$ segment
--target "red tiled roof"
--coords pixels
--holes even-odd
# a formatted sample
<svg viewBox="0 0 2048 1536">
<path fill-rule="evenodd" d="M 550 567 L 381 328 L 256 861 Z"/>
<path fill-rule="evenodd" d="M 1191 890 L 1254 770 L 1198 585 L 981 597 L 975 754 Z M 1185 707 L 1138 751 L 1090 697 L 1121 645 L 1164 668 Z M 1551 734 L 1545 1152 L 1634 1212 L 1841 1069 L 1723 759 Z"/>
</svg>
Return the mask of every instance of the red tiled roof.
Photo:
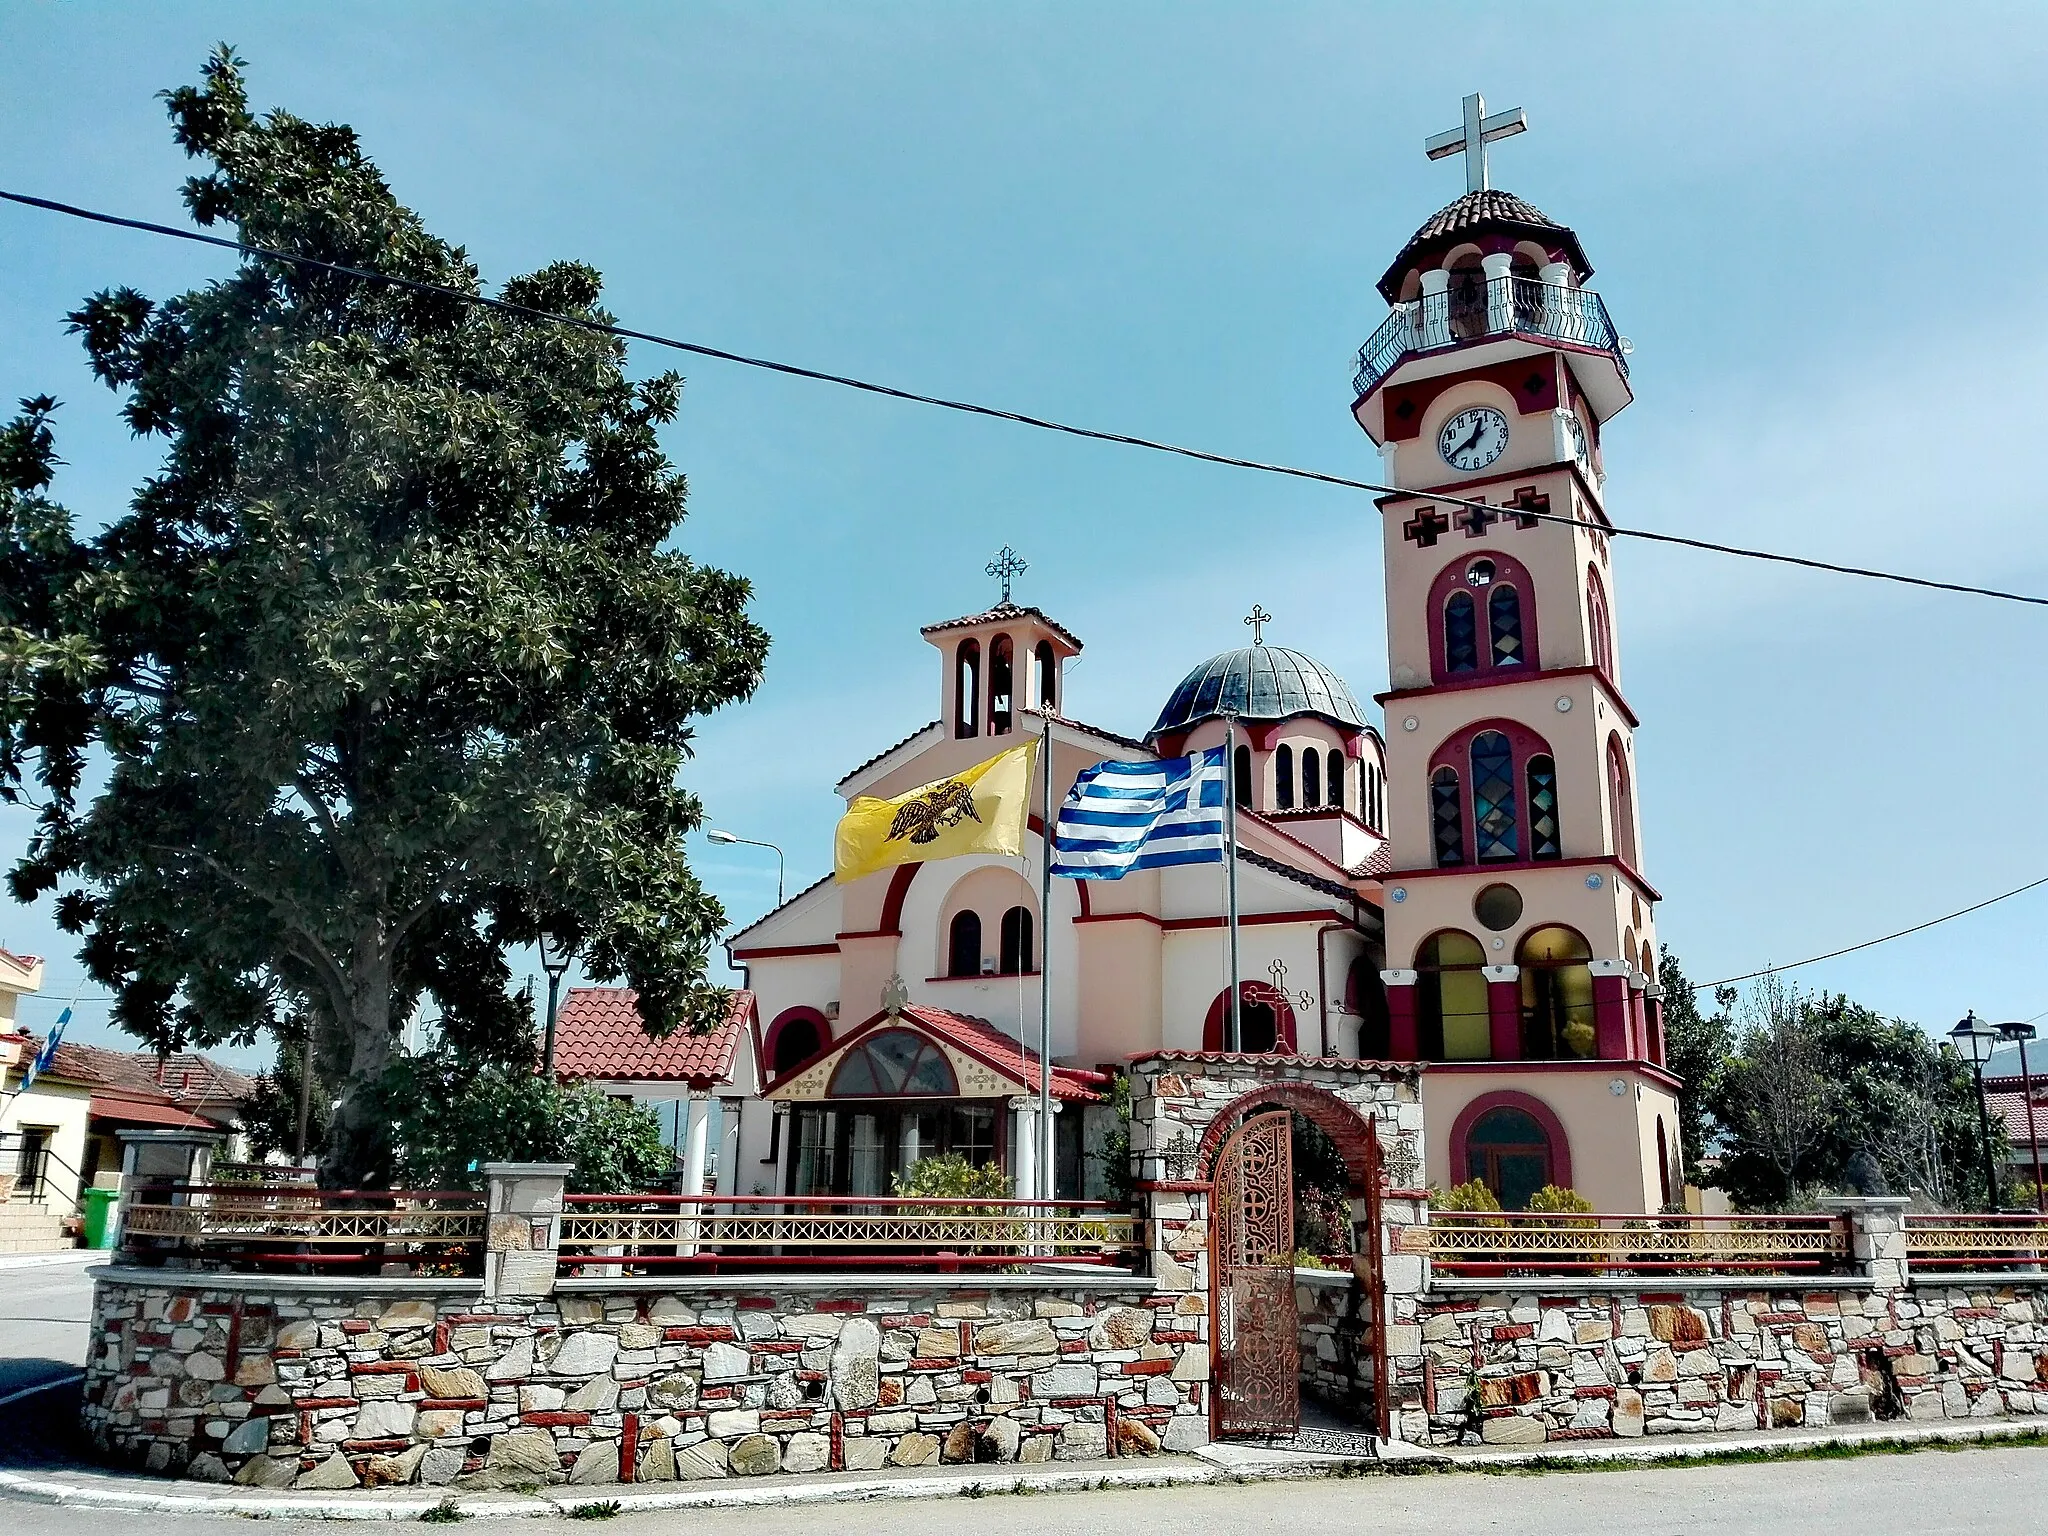
<svg viewBox="0 0 2048 1536">
<path fill-rule="evenodd" d="M 1031 1093 L 1039 1092 L 1041 1079 L 1038 1055 L 984 1019 L 922 1005 L 905 1006 L 895 1017 L 881 1011 L 789 1069 L 765 1087 L 764 1093 L 891 1022 L 914 1027 L 968 1054 Z M 1053 1065 L 1051 1096 L 1062 1101 L 1100 1102 L 1105 1096 L 1097 1089 L 1111 1080 L 1102 1073 Z"/>
<path fill-rule="evenodd" d="M 49 1075 L 72 1081 L 136 1092 L 190 1107 L 237 1104 L 254 1094 L 255 1083 L 251 1077 L 194 1052 L 178 1052 L 160 1056 L 150 1051 L 124 1052 L 96 1046 L 64 1042 L 59 1044 Z"/>
<path fill-rule="evenodd" d="M 91 1119 L 125 1125 L 142 1125 L 187 1130 L 216 1129 L 214 1122 L 160 1100 L 95 1094 L 90 1099 L 89 1112 Z"/>
<path fill-rule="evenodd" d="M 2020 1077 L 1985 1078 L 1985 1100 L 1987 1109 L 1992 1118 L 2004 1124 L 2009 1143 L 2017 1148 L 2030 1145 L 2024 1084 Z M 2034 1123 L 2044 1142 L 2048 1144 L 2048 1081 L 2036 1076 L 2033 1087 Z"/>
<path fill-rule="evenodd" d="M 753 1009 L 755 995 L 745 990 L 733 991 L 725 1020 L 717 1027 L 701 1034 L 678 1028 L 662 1038 L 648 1035 L 637 1008 L 637 993 L 629 988 L 581 987 L 571 989 L 558 1011 L 556 1033 L 556 1069 L 558 1078 L 570 1081 L 676 1081 L 701 1087 L 730 1080 L 737 1040 Z"/>
<path fill-rule="evenodd" d="M 1070 631 L 1036 607 L 1019 605 L 1006 600 L 979 614 L 968 615 L 922 627 L 921 634 L 928 635 L 959 628 L 1026 617 L 1036 618 L 1078 650 L 1082 649 L 1082 642 Z"/>
<path fill-rule="evenodd" d="M 41 957 L 16 953 L 0 946 L 0 957 L 25 970 L 32 969 L 41 962 Z"/>
</svg>

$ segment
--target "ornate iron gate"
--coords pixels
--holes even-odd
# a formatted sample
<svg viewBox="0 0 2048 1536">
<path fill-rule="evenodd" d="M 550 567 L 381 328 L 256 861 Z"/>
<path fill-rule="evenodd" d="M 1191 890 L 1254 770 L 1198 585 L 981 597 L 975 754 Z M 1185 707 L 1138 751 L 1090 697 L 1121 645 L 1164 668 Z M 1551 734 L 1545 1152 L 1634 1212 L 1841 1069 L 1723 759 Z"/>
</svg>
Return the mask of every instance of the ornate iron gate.
<svg viewBox="0 0 2048 1536">
<path fill-rule="evenodd" d="M 1293 1270 L 1294 1243 L 1291 1114 L 1285 1109 L 1252 1115 L 1234 1132 L 1216 1159 L 1213 1178 L 1212 1269 L 1216 1381 L 1214 1432 L 1217 1436 L 1293 1436 L 1299 1429 L 1299 1330 Z"/>
</svg>

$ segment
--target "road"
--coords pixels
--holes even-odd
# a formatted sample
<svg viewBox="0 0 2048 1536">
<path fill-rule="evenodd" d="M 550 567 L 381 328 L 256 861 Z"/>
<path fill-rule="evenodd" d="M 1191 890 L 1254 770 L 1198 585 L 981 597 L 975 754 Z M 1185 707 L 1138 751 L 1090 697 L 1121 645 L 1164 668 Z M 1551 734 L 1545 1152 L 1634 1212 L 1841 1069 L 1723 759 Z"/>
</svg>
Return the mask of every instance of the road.
<svg viewBox="0 0 2048 1536">
<path fill-rule="evenodd" d="M 1514 1532 L 1514 1536 L 1585 1536 L 1589 1530 L 1626 1529 L 1634 1536 L 1835 1536 L 1967 1536 L 2041 1529 L 2048 1506 L 2048 1448 L 2014 1447 L 1864 1456 L 1856 1459 L 1491 1476 L 1473 1473 L 995 1498 L 972 1510 L 959 1499 L 893 1503 L 885 1516 L 891 1536 L 957 1536 L 962 1527 L 1001 1526 L 1005 1536 L 1177 1536 L 1213 1531 L 1238 1536 L 1299 1536 L 1304 1529 L 1343 1529 L 1351 1536 L 1405 1536 L 1417 1529 Z M 0 1401 L 34 1384 L 72 1376 L 84 1355 L 90 1288 L 83 1271 L 96 1255 L 37 1268 L 0 1268 Z M 624 1514 L 604 1523 L 611 1536 L 841 1536 L 849 1526 L 881 1523 L 875 1506 L 817 1505 L 762 1509 Z M 88 1512 L 12 1501 L 0 1504 L 0 1523 L 11 1536 L 74 1536 L 88 1521 L 96 1536 L 221 1536 L 222 1518 L 97 1510 Z M 59 1462 L 76 1454 L 64 1439 L 77 1399 L 68 1385 L 0 1406 L 0 1465 Z M 512 1521 L 504 1536 L 546 1530 L 568 1521 Z M 281 1520 L 274 1524 L 329 1536 L 332 1525 Z"/>
</svg>

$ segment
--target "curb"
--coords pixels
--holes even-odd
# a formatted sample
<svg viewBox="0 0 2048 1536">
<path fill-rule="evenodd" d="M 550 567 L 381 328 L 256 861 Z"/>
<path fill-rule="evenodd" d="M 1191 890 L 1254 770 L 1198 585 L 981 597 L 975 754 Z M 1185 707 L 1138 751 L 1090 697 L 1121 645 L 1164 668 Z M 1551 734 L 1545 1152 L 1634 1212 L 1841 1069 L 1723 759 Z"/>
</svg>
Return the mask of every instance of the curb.
<svg viewBox="0 0 2048 1536">
<path fill-rule="evenodd" d="M 105 1250 L 93 1249 L 71 1249 L 51 1252 L 24 1254 L 0 1254 L 0 1270 L 38 1268 L 76 1262 L 105 1262 L 107 1255 Z"/>
<path fill-rule="evenodd" d="M 1564 1470 L 1596 1464 L 1649 1464 L 1706 1460 L 1739 1455 L 1761 1459 L 1790 1458 L 1815 1450 L 1866 1447 L 1876 1451 L 1942 1444 L 1974 1444 L 2040 1435 L 2048 1429 L 2048 1417 L 1892 1425 L 1888 1421 L 1859 1431 L 1774 1432 L 1749 1438 L 1664 1436 L 1655 1441 L 1607 1442 L 1572 1442 L 1553 1448 L 1519 1450 L 1439 1449 L 1432 1458 L 1448 1464 L 1443 1470 Z"/>
</svg>

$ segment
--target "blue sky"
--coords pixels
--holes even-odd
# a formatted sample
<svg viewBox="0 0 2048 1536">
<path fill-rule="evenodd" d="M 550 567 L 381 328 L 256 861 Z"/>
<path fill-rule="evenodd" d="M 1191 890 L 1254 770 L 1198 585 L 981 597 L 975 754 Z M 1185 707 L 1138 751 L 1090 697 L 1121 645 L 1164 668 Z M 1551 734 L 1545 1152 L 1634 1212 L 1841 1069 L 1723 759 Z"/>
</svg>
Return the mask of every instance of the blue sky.
<svg viewBox="0 0 2048 1536">
<path fill-rule="evenodd" d="M 1494 149 L 1495 181 L 1578 230 L 1633 354 L 1637 403 L 1608 429 L 1609 510 L 1621 523 L 2036 592 L 2048 591 L 2040 465 L 2048 292 L 2035 278 L 2048 228 L 2038 111 L 2048 85 L 2048 11 L 2029 5 L 1505 6 L 1360 4 L 9 6 L 0 11 L 0 185 L 174 223 L 184 168 L 153 93 L 192 80 L 215 39 L 242 50 L 256 103 L 354 124 L 401 197 L 498 280 L 563 256 L 594 262 L 627 323 L 934 392 L 1371 479 L 1378 461 L 1348 415 L 1351 356 L 1385 313 L 1371 283 L 1413 228 L 1463 188 L 1457 162 L 1427 164 L 1420 140 L 1455 123 L 1466 91 L 1528 110 L 1532 131 Z M 1278 616 L 1268 635 L 1334 665 L 1362 697 L 1386 686 L 1376 513 L 1364 496 L 1022 431 L 707 362 L 694 362 L 669 447 L 693 484 L 684 548 L 752 577 L 774 646 L 761 694 L 707 722 L 690 776 L 716 824 L 787 848 L 792 889 L 827 870 L 839 775 L 936 713 L 937 665 L 917 626 L 987 605 L 984 562 L 1007 541 L 1032 563 L 1017 588 L 1088 642 L 1068 699 L 1081 718 L 1138 734 L 1188 667 L 1241 639 L 1254 600 Z M 1659 928 L 1698 980 L 1783 962 L 1924 920 L 2048 873 L 2041 668 L 2048 612 L 1620 542 L 1616 602 L 1626 690 L 1639 715 L 1646 870 L 1665 893 Z M 60 395 L 61 493 L 88 523 L 119 507 L 156 452 L 129 439 L 60 319 L 87 292 L 121 282 L 161 296 L 226 270 L 217 255 L 17 209 L 0 210 L 0 393 Z M 2048 887 L 1968 919 L 1797 975 L 1930 1025 L 2042 1014 Z M 701 844 L 696 864 L 741 921 L 773 901 L 773 856 Z M 0 908 L 0 945 L 53 955 L 43 1023 L 78 971 L 46 911 Z M 26 816 L 0 814 L 0 853 L 20 844 Z"/>
</svg>

